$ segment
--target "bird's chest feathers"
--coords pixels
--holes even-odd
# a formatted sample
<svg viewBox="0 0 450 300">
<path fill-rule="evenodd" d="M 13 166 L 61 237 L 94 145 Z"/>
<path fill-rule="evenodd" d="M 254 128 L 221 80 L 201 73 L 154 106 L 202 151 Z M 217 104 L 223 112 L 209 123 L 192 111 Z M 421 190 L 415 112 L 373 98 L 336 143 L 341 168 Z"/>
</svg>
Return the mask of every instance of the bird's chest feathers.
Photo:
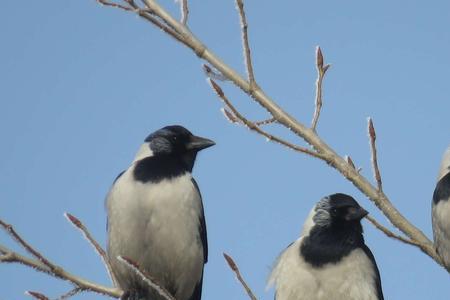
<svg viewBox="0 0 450 300">
<path fill-rule="evenodd" d="M 129 171 L 120 180 L 117 184 L 115 191 L 115 198 L 120 200 L 117 206 L 123 218 L 129 220 L 125 222 L 134 227 L 138 234 L 147 233 L 151 239 L 152 243 L 164 242 L 169 236 L 171 241 L 176 240 L 191 241 L 196 239 L 198 234 L 199 219 L 201 211 L 201 201 L 199 193 L 191 181 L 192 177 L 189 173 L 169 179 L 162 180 L 157 183 L 153 183 L 149 182 L 145 183 L 133 180 Z"/>
<path fill-rule="evenodd" d="M 319 282 L 324 284 L 319 288 L 319 294 L 325 295 L 324 300 L 333 295 L 347 295 L 348 299 L 376 299 L 371 297 L 375 296 L 374 281 L 375 276 L 372 264 L 362 249 L 357 249 L 352 251 L 349 255 L 343 258 L 340 262 L 327 264 L 319 268 L 313 268 L 312 272 Z"/>
</svg>

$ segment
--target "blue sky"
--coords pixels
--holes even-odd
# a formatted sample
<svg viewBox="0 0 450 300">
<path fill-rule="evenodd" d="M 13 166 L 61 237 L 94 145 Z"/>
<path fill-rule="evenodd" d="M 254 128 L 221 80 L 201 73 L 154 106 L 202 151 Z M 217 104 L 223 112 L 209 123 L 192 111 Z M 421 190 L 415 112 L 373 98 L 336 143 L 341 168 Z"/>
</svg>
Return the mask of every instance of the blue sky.
<svg viewBox="0 0 450 300">
<path fill-rule="evenodd" d="M 81 219 L 103 245 L 106 239 L 103 200 L 115 176 L 128 165 L 147 134 L 168 124 L 182 124 L 197 134 L 214 139 L 218 145 L 199 154 L 194 174 L 202 191 L 208 227 L 210 255 L 204 281 L 204 299 L 248 299 L 221 257 L 224 250 L 235 258 L 248 282 L 260 299 L 272 299 L 272 292 L 264 289 L 271 265 L 281 250 L 297 237 L 306 216 L 316 201 L 328 194 L 342 192 L 351 194 L 380 221 L 387 223 L 371 202 L 326 164 L 271 143 L 243 128 L 228 123 L 220 113 L 221 104 L 206 83 L 200 60 L 189 51 L 133 15 L 99 6 L 92 0 L 51 0 L 20 3 L 5 1 L 0 2 L 0 102 L 0 171 L 0 218 L 13 224 L 23 236 L 51 259 L 74 273 L 97 282 L 109 284 L 106 272 L 91 248 L 62 216 L 68 211 Z M 350 154 L 365 176 L 372 178 L 366 127 L 366 117 L 373 117 L 378 137 L 379 161 L 386 193 L 404 215 L 431 237 L 430 205 L 441 155 L 450 142 L 448 119 L 450 110 L 448 68 L 450 64 L 450 4 L 446 1 L 434 1 L 432 5 L 421 1 L 281 1 L 246 1 L 256 76 L 259 85 L 284 108 L 307 125 L 312 117 L 315 79 L 314 48 L 321 45 L 327 62 L 332 64 L 324 83 L 324 106 L 318 129 L 319 135 L 341 155 Z M 387 238 L 364 220 L 366 240 L 378 261 L 386 299 L 448 299 L 450 292 L 447 273 L 419 250 Z M 195 1 L 191 2 L 190 29 L 228 64 L 244 74 L 238 18 L 233 1 Z M 54 298 L 69 289 L 69 285 L 17 265 L 2 265 L 0 269 L 0 300 L 25 299 L 24 290 L 38 290 Z M 264 111 L 230 84 L 223 84 L 224 91 L 252 119 L 265 119 Z M 0 243 L 18 249 L 4 233 L 0 233 Z M 174 13 L 179 14 L 174 1 L 160 1 Z M 275 126 L 272 131 L 302 143 Z M 84 293 L 76 299 L 102 298 Z"/>
</svg>

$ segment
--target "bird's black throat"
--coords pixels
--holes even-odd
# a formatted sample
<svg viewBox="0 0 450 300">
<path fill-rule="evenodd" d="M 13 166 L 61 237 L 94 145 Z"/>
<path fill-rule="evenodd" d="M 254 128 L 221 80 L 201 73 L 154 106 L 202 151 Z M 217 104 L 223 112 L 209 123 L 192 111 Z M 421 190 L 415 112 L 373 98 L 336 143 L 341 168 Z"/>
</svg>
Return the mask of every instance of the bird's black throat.
<svg viewBox="0 0 450 300">
<path fill-rule="evenodd" d="M 134 179 L 143 183 L 151 182 L 156 183 L 166 179 L 170 179 L 192 171 L 196 156 L 196 153 L 186 153 L 183 155 L 162 155 L 147 157 L 136 162 L 133 173 Z"/>
<path fill-rule="evenodd" d="M 333 224 L 330 226 L 314 226 L 311 230 L 308 236 L 303 239 L 300 249 L 300 253 L 306 262 L 310 264 L 314 267 L 321 267 L 328 263 L 336 263 L 349 254 L 353 250 L 364 246 L 364 239 L 362 233 L 362 227 L 359 221 L 357 221 L 353 224 Z"/>
</svg>

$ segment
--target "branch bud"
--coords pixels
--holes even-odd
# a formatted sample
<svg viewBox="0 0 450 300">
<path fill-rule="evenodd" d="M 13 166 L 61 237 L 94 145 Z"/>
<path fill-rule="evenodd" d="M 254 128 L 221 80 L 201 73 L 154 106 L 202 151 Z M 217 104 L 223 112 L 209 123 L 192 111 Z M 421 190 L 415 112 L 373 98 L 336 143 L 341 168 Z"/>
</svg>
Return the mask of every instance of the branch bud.
<svg viewBox="0 0 450 300">
<path fill-rule="evenodd" d="M 42 294 L 37 292 L 31 291 L 26 291 L 25 294 L 30 296 L 36 299 L 41 300 L 49 300 L 49 298 Z"/>
<path fill-rule="evenodd" d="M 376 139 L 376 134 L 373 123 L 372 118 L 369 117 L 368 120 L 368 129 L 370 137 L 375 141 Z"/>
<path fill-rule="evenodd" d="M 213 80 L 212 79 L 208 79 L 212 87 L 215 91 L 219 97 L 223 98 L 225 96 L 223 91 L 219 85 Z"/>
<path fill-rule="evenodd" d="M 223 254 L 223 255 L 229 266 L 235 273 L 238 269 L 235 262 L 234 261 L 228 254 L 224 253 Z"/>
<path fill-rule="evenodd" d="M 319 46 L 317 46 L 316 51 L 316 65 L 319 70 L 323 70 L 323 65 L 324 61 L 321 49 Z M 327 68 L 328 70 L 328 67 Z"/>
</svg>

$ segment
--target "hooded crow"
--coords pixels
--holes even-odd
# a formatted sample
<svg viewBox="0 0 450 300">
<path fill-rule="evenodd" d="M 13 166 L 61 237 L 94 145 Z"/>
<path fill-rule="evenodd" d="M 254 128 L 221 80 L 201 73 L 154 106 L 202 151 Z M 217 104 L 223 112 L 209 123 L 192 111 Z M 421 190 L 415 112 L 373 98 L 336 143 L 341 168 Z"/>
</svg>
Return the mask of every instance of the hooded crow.
<svg viewBox="0 0 450 300">
<path fill-rule="evenodd" d="M 287 247 L 279 257 L 274 267 L 269 280 L 269 285 L 274 285 L 276 290 L 275 295 L 275 300 L 383 300 L 383 296 L 379 272 L 373 255 L 364 242 L 362 226 L 360 220 L 368 214 L 351 196 L 338 193 L 326 197 L 320 200 L 311 211 L 304 225 L 300 238 Z"/>
<path fill-rule="evenodd" d="M 182 126 L 167 126 L 149 135 L 139 150 L 129 168 L 120 174 L 113 183 L 106 200 L 108 219 L 108 242 L 107 251 L 116 285 L 126 292 L 124 298 L 138 300 L 163 300 L 161 296 L 147 285 L 126 265 L 118 260 L 118 256 L 127 257 L 152 276 L 154 280 L 178 300 L 201 300 L 203 269 L 208 258 L 207 235 L 202 200 L 198 186 L 191 174 L 197 154 L 201 150 L 214 145 L 214 141 L 196 136 Z"/>
</svg>

